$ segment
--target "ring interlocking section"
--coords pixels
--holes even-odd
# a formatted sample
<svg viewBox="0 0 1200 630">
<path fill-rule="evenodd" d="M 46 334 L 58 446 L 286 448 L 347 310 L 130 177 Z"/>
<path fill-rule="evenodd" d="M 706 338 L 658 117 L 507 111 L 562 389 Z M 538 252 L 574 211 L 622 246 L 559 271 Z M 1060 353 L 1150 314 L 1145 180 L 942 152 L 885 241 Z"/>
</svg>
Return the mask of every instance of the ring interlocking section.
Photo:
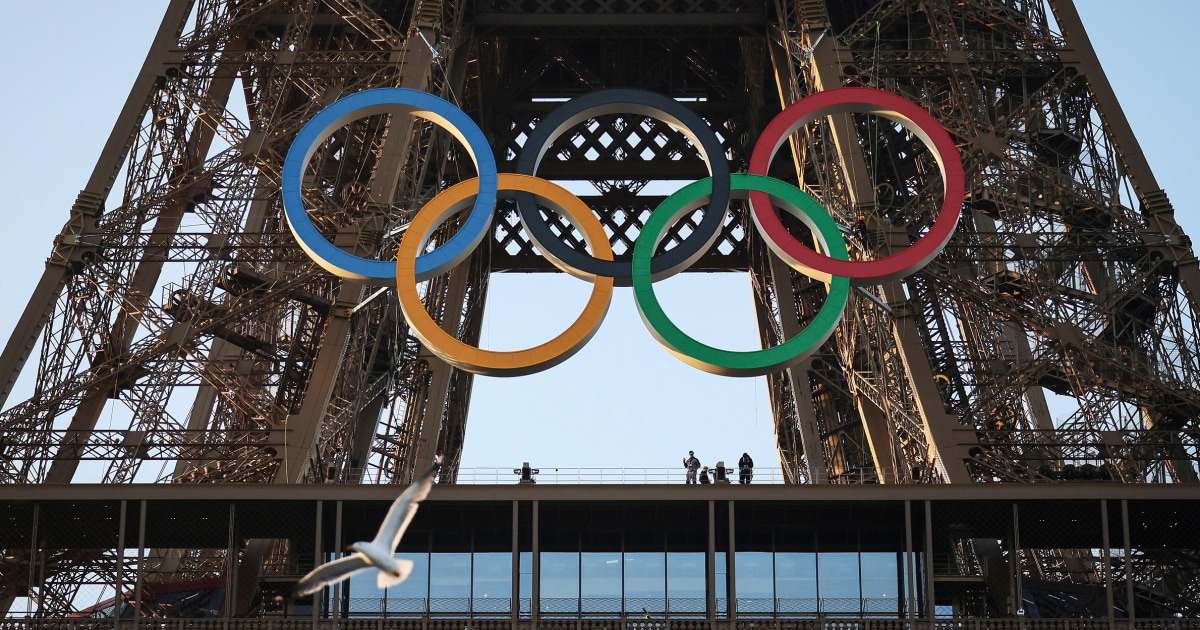
<svg viewBox="0 0 1200 630">
<path fill-rule="evenodd" d="M 453 366 L 478 374 L 512 376 L 534 373 L 561 363 L 577 352 L 595 334 L 607 311 L 615 285 L 632 286 L 637 307 L 650 332 L 676 357 L 704 371 L 731 376 L 759 376 L 784 369 L 805 360 L 833 334 L 848 300 L 849 288 L 900 278 L 919 270 L 940 253 L 949 242 L 961 213 L 965 177 L 958 151 L 947 131 L 927 112 L 901 96 L 870 88 L 846 87 L 815 93 L 787 107 L 768 124 L 751 154 L 748 173 L 730 173 L 721 140 L 702 118 L 670 97 L 635 89 L 600 90 L 565 102 L 539 122 L 517 157 L 517 174 L 500 174 L 483 132 L 461 109 L 433 95 L 404 88 L 375 88 L 340 99 L 317 114 L 301 129 L 284 160 L 282 196 L 289 227 L 300 245 L 321 267 L 343 278 L 382 284 L 395 282 L 402 311 L 412 331 L 429 350 Z M 316 149 L 340 127 L 357 118 L 397 111 L 424 118 L 446 129 L 466 147 L 479 175 L 442 191 L 418 211 L 401 239 L 395 263 L 362 258 L 341 250 L 322 235 L 309 218 L 301 195 L 304 170 Z M 934 156 L 944 184 L 941 211 L 922 237 L 901 252 L 872 260 L 850 260 L 839 226 L 817 201 L 795 186 L 766 175 L 774 155 L 794 132 L 822 116 L 866 112 L 899 124 L 922 141 Z M 548 342 L 520 351 L 491 351 L 466 344 L 442 329 L 425 310 L 416 284 L 448 271 L 466 258 L 490 231 L 495 202 L 500 196 L 515 197 L 523 229 L 556 268 L 594 284 L 592 294 L 578 320 Z M 705 345 L 683 333 L 666 315 L 655 296 L 653 283 L 685 270 L 712 246 L 725 222 L 730 199 L 748 199 L 755 228 L 773 252 L 794 269 L 827 284 L 827 296 L 815 317 L 796 336 L 777 346 L 753 351 L 728 351 Z M 556 137 L 579 122 L 610 113 L 630 113 L 664 121 L 684 134 L 705 159 L 711 176 L 685 186 L 656 206 L 635 241 L 630 263 L 616 262 L 603 226 L 581 199 L 558 185 L 535 176 L 537 166 Z M 564 243 L 540 214 L 539 204 L 561 215 L 582 234 L 591 254 L 582 253 Z M 670 225 L 704 205 L 709 206 L 695 229 L 671 249 L 654 254 Z M 793 215 L 810 229 L 820 252 L 789 234 L 774 208 Z M 430 237 L 442 222 L 470 207 L 456 234 L 427 252 Z"/>
</svg>

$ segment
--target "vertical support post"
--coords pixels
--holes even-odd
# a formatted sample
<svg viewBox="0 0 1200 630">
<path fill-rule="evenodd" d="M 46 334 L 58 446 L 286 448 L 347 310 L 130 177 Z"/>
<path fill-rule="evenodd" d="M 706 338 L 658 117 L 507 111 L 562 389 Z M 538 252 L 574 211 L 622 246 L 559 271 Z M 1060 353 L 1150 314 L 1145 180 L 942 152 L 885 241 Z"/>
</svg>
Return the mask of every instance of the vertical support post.
<svg viewBox="0 0 1200 630">
<path fill-rule="evenodd" d="M 670 619 L 670 606 L 668 586 L 668 569 L 667 562 L 668 544 L 665 536 L 663 542 L 664 561 L 662 579 L 663 577 L 664 609 L 665 614 L 664 616 L 668 624 Z"/>
<path fill-rule="evenodd" d="M 511 580 L 510 607 L 511 623 L 515 628 L 519 618 L 520 600 L 520 562 L 519 539 L 519 502 L 515 500 L 512 502 L 511 561 Z"/>
<path fill-rule="evenodd" d="M 911 500 L 906 500 L 904 504 L 905 514 L 905 563 L 907 616 L 910 624 L 914 622 L 916 605 L 915 596 L 915 583 L 914 562 L 912 516 L 912 509 Z"/>
<path fill-rule="evenodd" d="M 925 521 L 925 555 L 926 617 L 932 621 L 936 618 L 936 604 L 934 580 L 932 517 L 931 501 L 925 499 L 924 503 Z"/>
<path fill-rule="evenodd" d="M 323 554 L 321 541 L 322 535 L 323 500 L 316 501 L 315 518 L 314 559 L 313 567 L 320 566 Z M 320 617 L 321 599 L 326 590 L 322 590 L 313 594 L 312 616 L 312 622 L 315 628 Z"/>
<path fill-rule="evenodd" d="M 771 576 L 772 588 L 771 592 L 772 606 L 772 615 L 774 619 L 778 619 L 779 615 L 779 603 L 777 578 L 778 574 L 777 563 L 777 543 L 776 532 L 772 532 L 771 537 Z M 858 579 L 860 596 L 861 596 L 861 571 Z"/>
<path fill-rule="evenodd" d="M 626 545 L 625 529 L 623 527 L 621 532 L 620 553 L 620 560 L 619 564 L 621 569 L 621 582 L 620 586 L 621 590 L 621 609 L 622 627 L 628 622 L 628 617 L 626 589 L 625 569 L 626 563 L 625 559 Z"/>
<path fill-rule="evenodd" d="M 123 599 L 123 560 L 126 542 L 125 536 L 127 513 L 127 500 L 123 499 L 120 501 L 119 520 L 119 525 L 116 555 L 116 565 L 114 585 L 115 591 L 114 628 L 118 630 L 121 626 L 120 610 Z"/>
<path fill-rule="evenodd" d="M 147 508 L 147 500 L 141 499 L 140 504 L 137 563 L 137 573 L 135 583 L 135 591 L 133 617 L 135 626 L 141 614 L 144 569 L 145 565 L 145 540 Z"/>
<path fill-rule="evenodd" d="M 239 563 L 237 557 L 237 546 L 235 520 L 236 506 L 231 502 L 229 506 L 226 569 L 226 588 L 223 617 L 226 621 L 231 618 L 236 610 L 237 578 Z"/>
<path fill-rule="evenodd" d="M 532 541 L 531 612 L 531 617 L 533 624 L 533 628 L 537 629 L 540 606 L 540 569 L 539 518 L 539 502 L 535 499 L 532 503 Z"/>
<path fill-rule="evenodd" d="M 1109 627 L 1114 627 L 1114 597 L 1112 579 L 1111 547 L 1107 498 L 1100 500 L 1101 525 L 1104 565 L 1104 579 L 1107 616 Z"/>
<path fill-rule="evenodd" d="M 715 504 L 714 500 L 708 500 L 708 535 L 706 553 L 706 617 L 711 624 L 716 619 L 716 593 L 715 570 L 716 537 L 715 516 Z M 668 574 L 667 593 L 668 603 L 667 607 L 669 611 L 669 574 Z"/>
<path fill-rule="evenodd" d="M 824 619 L 824 610 L 823 601 L 820 595 L 821 555 L 820 551 L 822 548 L 820 544 L 819 532 L 814 529 L 812 536 L 813 542 L 813 547 L 816 551 L 814 554 L 814 574 L 816 577 L 816 586 L 817 590 L 816 607 L 815 611 L 819 619 Z"/>
<path fill-rule="evenodd" d="M 1123 531 L 1124 561 L 1125 570 L 1126 588 L 1127 615 L 1130 628 L 1134 627 L 1136 618 L 1132 563 L 1132 554 L 1128 507 L 1128 500 L 1122 498 L 1121 503 L 1122 527 Z"/>
<path fill-rule="evenodd" d="M 342 518 L 343 502 L 339 499 L 335 504 L 335 518 L 334 549 L 339 550 L 343 549 L 342 533 Z M 338 625 L 341 607 L 343 602 L 342 582 L 334 584 L 332 613 L 334 627 Z M 349 581 L 343 582 L 346 586 L 345 598 L 349 597 Z"/>
<path fill-rule="evenodd" d="M 30 536 L 30 564 L 27 573 L 26 608 L 26 617 L 33 617 L 32 603 L 34 598 L 32 597 L 35 580 L 35 574 L 42 563 L 39 551 L 38 534 L 40 511 L 40 504 L 33 505 L 33 518 Z M 40 585 L 42 582 L 35 582 Z"/>
<path fill-rule="evenodd" d="M 1019 509 L 1018 504 L 1014 502 L 1012 508 L 1013 549 L 1012 554 L 1013 605 L 1018 616 L 1024 617 L 1025 612 L 1023 602 L 1022 566 L 1020 556 Z"/>
</svg>

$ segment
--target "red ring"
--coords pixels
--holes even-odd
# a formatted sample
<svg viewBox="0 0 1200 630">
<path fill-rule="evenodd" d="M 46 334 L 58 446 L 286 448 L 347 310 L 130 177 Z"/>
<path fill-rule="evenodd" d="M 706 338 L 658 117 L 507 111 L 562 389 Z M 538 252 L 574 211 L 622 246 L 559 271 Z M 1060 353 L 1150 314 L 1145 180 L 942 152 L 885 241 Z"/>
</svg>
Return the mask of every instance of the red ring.
<svg viewBox="0 0 1200 630">
<path fill-rule="evenodd" d="M 830 275 L 848 277 L 854 285 L 866 285 L 907 276 L 923 267 L 942 251 L 953 234 L 961 214 L 964 188 L 963 166 L 956 146 L 947 132 L 935 118 L 913 102 L 892 93 L 866 87 L 843 87 L 816 93 L 803 98 L 786 108 L 773 119 L 761 135 L 752 154 L 748 171 L 753 174 L 766 175 L 774 154 L 792 134 L 806 124 L 823 116 L 839 113 L 868 113 L 897 122 L 916 135 L 934 152 L 944 183 L 944 198 L 939 214 L 925 235 L 902 252 L 878 259 L 842 261 L 821 254 L 797 240 L 785 229 L 767 196 L 760 192 L 750 192 L 752 217 L 772 250 L 798 270 L 813 277 L 824 278 Z"/>
</svg>

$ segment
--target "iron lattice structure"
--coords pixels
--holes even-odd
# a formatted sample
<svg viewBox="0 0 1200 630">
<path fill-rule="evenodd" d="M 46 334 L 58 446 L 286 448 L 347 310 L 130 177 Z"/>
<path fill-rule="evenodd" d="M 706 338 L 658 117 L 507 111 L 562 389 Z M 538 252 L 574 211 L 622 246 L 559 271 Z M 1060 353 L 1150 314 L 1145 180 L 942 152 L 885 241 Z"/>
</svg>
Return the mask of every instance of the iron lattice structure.
<svg viewBox="0 0 1200 630">
<path fill-rule="evenodd" d="M 447 458 L 441 483 L 454 483 L 467 418 L 472 378 L 427 354 L 409 334 L 392 295 L 328 275 L 305 257 L 283 224 L 278 185 L 283 158 L 299 126 L 336 98 L 371 87 L 400 86 L 432 92 L 465 108 L 491 138 L 502 171 L 511 170 L 524 139 L 556 100 L 604 87 L 638 87 L 685 99 L 720 132 L 731 165 L 743 166 L 757 134 L 776 111 L 807 94 L 839 85 L 864 85 L 902 94 L 939 118 L 958 144 L 969 181 L 964 217 L 948 249 L 922 273 L 855 293 L 836 337 L 806 363 L 768 378 L 780 458 L 794 483 L 1019 483 L 1087 480 L 1126 483 L 1195 483 L 1200 399 L 1196 316 L 1200 269 L 1115 100 L 1070 0 L 868 1 L 671 0 L 606 2 L 502 0 L 173 0 L 109 141 L 54 244 L 44 275 L 0 358 L 0 478 L 4 484 L 69 483 L 82 467 L 106 483 L 405 483 L 440 452 Z M 883 256 L 921 236 L 940 201 L 940 179 L 925 146 L 901 128 L 870 116 L 838 115 L 797 132 L 772 174 L 801 184 L 847 228 L 854 257 Z M 435 193 L 475 172 L 448 134 L 422 122 L 380 115 L 350 123 L 321 146 L 308 169 L 305 192 L 314 221 L 336 244 L 365 255 L 388 256 L 406 219 Z M 588 176 L 597 193 L 588 198 L 624 258 L 657 198 L 639 193 L 648 181 L 703 178 L 704 162 L 682 135 L 661 122 L 615 113 L 586 122 L 557 140 L 538 174 L 561 180 Z M 752 278 L 764 344 L 792 336 L 813 315 L 826 289 L 771 258 L 736 204 L 717 244 L 693 269 L 747 271 Z M 427 289 L 426 302 L 442 325 L 477 340 L 490 272 L 549 270 L 522 232 L 512 206 L 500 204 L 490 245 Z M 36 588 L 46 611 L 66 609 L 76 586 L 119 559 L 68 556 Z M 220 570 L 219 557 L 163 551 L 162 572 L 200 577 Z M 1085 554 L 1024 553 L 1031 572 L 1094 564 Z M 0 594 L 10 602 L 30 569 L 7 559 Z M 22 369 L 37 370 L 32 392 L 7 400 Z M 1194 571 L 1164 591 L 1195 602 Z M 695 223 L 698 210 L 669 234 L 668 246 Z M 102 413 L 126 428 L 99 430 Z"/>
</svg>

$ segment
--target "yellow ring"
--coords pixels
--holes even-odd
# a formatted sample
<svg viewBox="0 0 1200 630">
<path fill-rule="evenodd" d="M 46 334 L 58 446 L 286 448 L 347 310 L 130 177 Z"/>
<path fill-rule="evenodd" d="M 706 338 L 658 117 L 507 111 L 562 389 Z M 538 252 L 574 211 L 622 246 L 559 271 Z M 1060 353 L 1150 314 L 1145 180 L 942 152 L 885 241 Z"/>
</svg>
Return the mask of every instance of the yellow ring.
<svg viewBox="0 0 1200 630">
<path fill-rule="evenodd" d="M 401 308 L 412 332 L 431 352 L 451 365 L 470 372 L 493 376 L 518 376 L 538 372 L 559 364 L 580 350 L 597 331 L 607 312 L 613 292 L 614 278 L 590 276 L 572 268 L 564 268 L 556 261 L 551 261 L 564 271 L 591 281 L 594 287 L 587 304 L 578 319 L 559 335 L 540 345 L 517 351 L 491 351 L 466 344 L 441 328 L 429 315 L 417 289 L 417 283 L 430 278 L 416 276 L 415 259 L 425 248 L 434 230 L 447 219 L 468 206 L 478 191 L 478 182 L 473 177 L 442 192 L 425 204 L 411 222 L 398 248 L 396 268 L 397 291 Z M 574 194 L 547 180 L 527 175 L 499 174 L 498 191 L 521 191 L 533 193 L 540 203 L 565 217 L 584 237 L 596 258 L 613 261 L 613 253 L 604 228 L 588 206 Z"/>
</svg>

